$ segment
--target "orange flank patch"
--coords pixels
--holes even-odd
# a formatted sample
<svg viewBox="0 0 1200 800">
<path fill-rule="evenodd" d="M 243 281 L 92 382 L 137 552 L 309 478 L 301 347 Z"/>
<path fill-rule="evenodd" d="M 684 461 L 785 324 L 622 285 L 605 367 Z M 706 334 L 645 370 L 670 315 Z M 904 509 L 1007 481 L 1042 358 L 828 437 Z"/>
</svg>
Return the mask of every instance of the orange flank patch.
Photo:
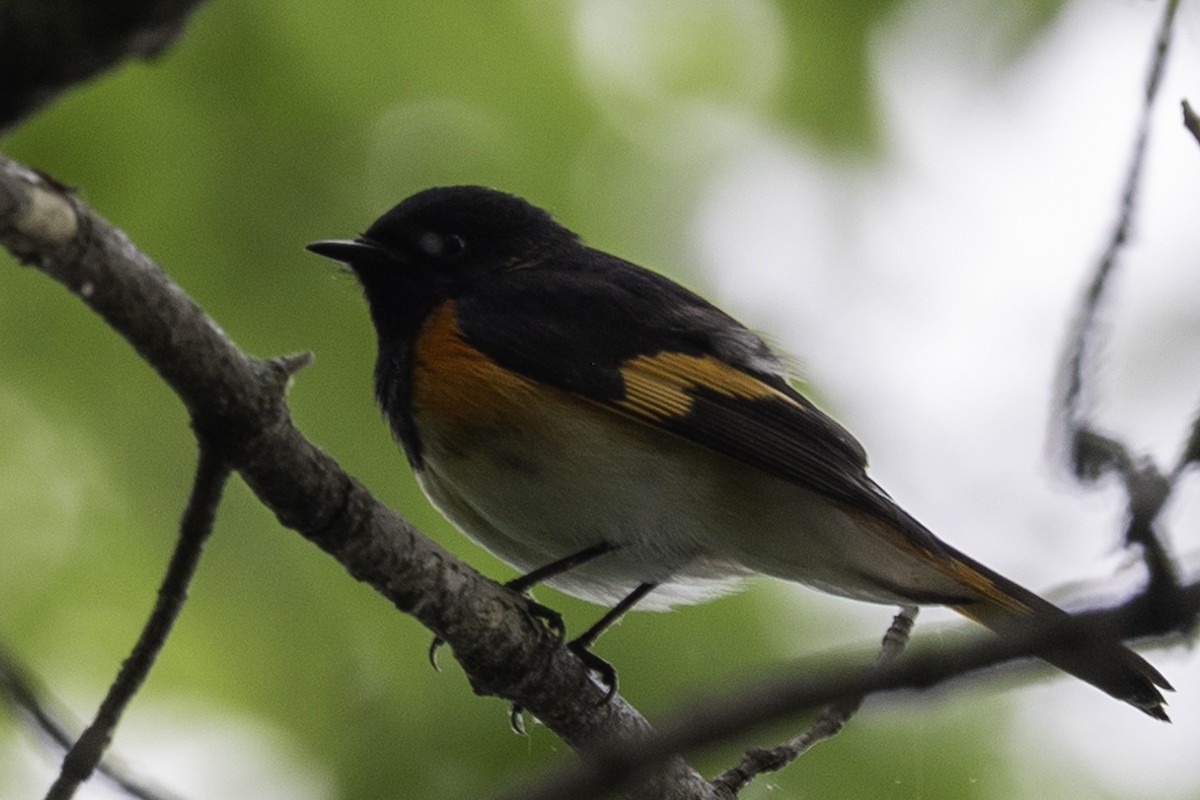
<svg viewBox="0 0 1200 800">
<path fill-rule="evenodd" d="M 785 394 L 753 377 L 710 356 L 697 356 L 673 352 L 661 352 L 656 354 L 639 356 L 624 362 L 620 370 L 624 381 L 626 395 L 617 405 L 640 415 L 658 420 L 686 415 L 691 409 L 694 399 L 691 393 L 697 389 L 704 389 L 732 397 L 749 398 L 763 398 L 772 397 L 788 402 L 792 402 Z"/>
<path fill-rule="evenodd" d="M 463 340 L 455 315 L 453 301 L 446 301 L 434 310 L 422 326 L 415 340 L 413 354 L 413 414 L 436 418 L 443 423 L 474 427 L 500 423 L 517 408 L 527 407 L 532 394 L 542 390 L 536 382 L 503 368 Z"/>
</svg>

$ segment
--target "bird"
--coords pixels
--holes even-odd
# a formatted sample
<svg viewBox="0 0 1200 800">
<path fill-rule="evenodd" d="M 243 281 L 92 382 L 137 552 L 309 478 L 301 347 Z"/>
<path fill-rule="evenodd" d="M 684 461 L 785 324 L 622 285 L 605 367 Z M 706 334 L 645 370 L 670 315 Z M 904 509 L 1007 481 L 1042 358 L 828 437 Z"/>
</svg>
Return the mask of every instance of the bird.
<svg viewBox="0 0 1200 800">
<path fill-rule="evenodd" d="M 468 185 L 427 188 L 396 204 L 355 238 L 314 241 L 306 249 L 347 266 L 361 286 L 378 342 L 373 383 L 377 402 L 427 498 L 456 527 L 524 575 L 509 585 L 521 593 L 539 582 L 611 609 L 571 647 L 615 689 L 615 671 L 589 649 L 598 633 L 633 606 L 656 611 L 709 599 L 734 589 L 748 575 L 763 574 L 852 599 L 885 605 L 944 605 L 1004 637 L 1066 620 L 1066 612 L 944 542 L 908 513 L 868 476 L 866 451 L 848 431 L 794 388 L 784 361 L 761 337 L 691 290 L 653 271 L 589 246 L 542 208 L 502 190 Z M 1157 719 L 1168 720 L 1162 692 L 1172 686 L 1149 662 L 1117 641 L 1045 654 L 1048 662 Z"/>
</svg>

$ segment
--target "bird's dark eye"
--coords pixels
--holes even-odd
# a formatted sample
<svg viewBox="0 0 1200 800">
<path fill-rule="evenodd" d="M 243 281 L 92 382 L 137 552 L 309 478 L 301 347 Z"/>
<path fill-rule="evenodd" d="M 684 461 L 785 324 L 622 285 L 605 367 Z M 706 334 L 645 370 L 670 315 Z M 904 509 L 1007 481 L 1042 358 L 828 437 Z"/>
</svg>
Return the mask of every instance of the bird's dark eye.
<svg viewBox="0 0 1200 800">
<path fill-rule="evenodd" d="M 443 235 L 435 232 L 425 232 L 417 239 L 417 245 L 422 252 L 429 256 L 440 258 L 453 258 L 463 253 L 466 248 L 464 240 L 456 234 Z"/>
</svg>

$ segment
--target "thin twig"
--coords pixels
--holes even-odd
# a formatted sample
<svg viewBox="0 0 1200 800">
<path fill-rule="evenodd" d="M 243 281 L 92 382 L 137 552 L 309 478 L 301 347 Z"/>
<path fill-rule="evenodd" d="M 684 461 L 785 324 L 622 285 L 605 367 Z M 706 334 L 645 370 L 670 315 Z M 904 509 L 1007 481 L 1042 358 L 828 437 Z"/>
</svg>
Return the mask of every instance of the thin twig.
<svg viewBox="0 0 1200 800">
<path fill-rule="evenodd" d="M 1178 589 L 1178 574 L 1163 538 L 1159 535 L 1155 523 L 1183 469 L 1190 460 L 1196 438 L 1194 430 L 1179 466 L 1166 476 L 1149 457 L 1134 456 L 1130 446 L 1111 435 L 1101 432 L 1091 418 L 1084 396 L 1092 373 L 1093 347 L 1099 311 L 1131 230 L 1149 141 L 1151 113 L 1159 92 L 1169 49 L 1179 0 L 1167 0 L 1156 38 L 1142 100 L 1136 136 L 1120 200 L 1117 221 L 1087 289 L 1067 348 L 1064 368 L 1066 389 L 1061 399 L 1060 415 L 1075 477 L 1087 483 L 1111 472 L 1119 476 L 1126 492 L 1128 511 L 1125 539 L 1126 545 L 1140 545 L 1149 575 L 1150 595 L 1169 600 Z M 1184 101 L 1185 123 L 1189 108 Z"/>
<path fill-rule="evenodd" d="M 960 647 L 923 652 L 878 668 L 853 669 L 838 667 L 760 684 L 747 691 L 700 701 L 673 721 L 661 725 L 658 735 L 635 746 L 611 747 L 589 753 L 577 764 L 532 787 L 505 796 L 510 800 L 597 800 L 635 785 L 639 777 L 665 757 L 692 752 L 756 728 L 850 698 L 902 690 L 925 690 L 982 669 L 1021 658 L 1070 649 L 1084 650 L 1141 636 L 1150 627 L 1159 635 L 1165 626 L 1180 632 L 1191 626 L 1200 610 L 1200 582 L 1181 588 L 1174 603 L 1153 619 L 1147 614 L 1143 597 L 1137 597 L 1115 609 L 1087 612 L 1048 621 L 1011 636 L 983 638 Z"/>
<path fill-rule="evenodd" d="M 63 720 L 64 714 L 56 709 L 62 706 L 46 696 L 46 692 L 35 678 L 9 655 L 4 647 L 0 645 L 0 692 L 14 708 L 28 717 L 36 729 L 63 751 L 68 750 L 76 737 L 68 731 L 72 726 Z M 174 800 L 175 796 L 157 787 L 152 788 L 146 781 L 133 775 L 131 769 L 110 755 L 104 758 L 96 768 L 98 772 L 127 795 L 138 800 Z"/>
<path fill-rule="evenodd" d="M 1194 417 L 1188 439 L 1172 473 L 1170 479 L 1173 485 L 1186 469 L 1194 463 L 1200 462 L 1200 411 Z"/>
<path fill-rule="evenodd" d="M 178 541 L 158 592 L 157 600 L 130 655 L 124 662 L 92 722 L 65 755 L 59 775 L 46 794 L 46 800 L 69 800 L 81 783 L 90 777 L 111 741 L 122 714 L 146 678 L 186 600 L 187 589 L 196 568 L 203 545 L 212 531 L 217 509 L 230 472 L 229 463 L 201 438 L 198 463 L 190 497 L 182 516 Z"/>
<path fill-rule="evenodd" d="M 1184 126 L 1191 133 L 1198 143 L 1200 143 L 1200 118 L 1195 111 L 1187 99 L 1183 99 L 1181 103 Z"/>
<path fill-rule="evenodd" d="M 1089 376 L 1096 325 L 1099 311 L 1131 229 L 1149 141 L 1151 113 L 1161 84 L 1179 0 L 1167 0 L 1156 37 L 1149 71 L 1144 89 L 1137 131 L 1121 195 L 1117 219 L 1085 294 L 1068 344 L 1063 371 L 1066 385 L 1060 401 L 1060 413 L 1075 475 L 1082 479 L 1093 479 L 1115 466 L 1111 446 L 1123 448 L 1120 443 L 1096 433 L 1086 410 L 1085 385 Z M 1097 436 L 1107 447 L 1097 447 Z"/>
<path fill-rule="evenodd" d="M 801 734 L 772 749 L 752 748 L 745 753 L 741 762 L 713 779 L 712 784 L 725 796 L 734 796 L 753 779 L 763 773 L 782 769 L 815 745 L 838 734 L 861 706 L 865 696 L 857 695 L 840 700 L 824 707 L 813 724 Z M 893 619 L 881 642 L 880 650 L 871 667 L 878 669 L 895 660 L 904 651 L 912 631 L 919 609 L 915 606 L 903 606 Z"/>
</svg>

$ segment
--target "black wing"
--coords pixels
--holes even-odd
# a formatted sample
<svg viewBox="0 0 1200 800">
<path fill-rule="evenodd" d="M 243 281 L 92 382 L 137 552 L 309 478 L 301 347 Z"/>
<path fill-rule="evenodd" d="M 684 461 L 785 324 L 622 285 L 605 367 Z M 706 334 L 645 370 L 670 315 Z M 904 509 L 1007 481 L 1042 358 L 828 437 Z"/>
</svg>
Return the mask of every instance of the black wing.
<svg viewBox="0 0 1200 800">
<path fill-rule="evenodd" d="M 549 262 L 496 274 L 455 302 L 460 328 L 467 341 L 504 367 L 568 391 L 877 516 L 891 518 L 896 508 L 865 474 L 866 454 L 856 440 L 787 383 L 781 362 L 757 336 L 704 299 L 664 277 L 598 251 L 586 250 L 587 257 L 567 263 Z"/>
</svg>

